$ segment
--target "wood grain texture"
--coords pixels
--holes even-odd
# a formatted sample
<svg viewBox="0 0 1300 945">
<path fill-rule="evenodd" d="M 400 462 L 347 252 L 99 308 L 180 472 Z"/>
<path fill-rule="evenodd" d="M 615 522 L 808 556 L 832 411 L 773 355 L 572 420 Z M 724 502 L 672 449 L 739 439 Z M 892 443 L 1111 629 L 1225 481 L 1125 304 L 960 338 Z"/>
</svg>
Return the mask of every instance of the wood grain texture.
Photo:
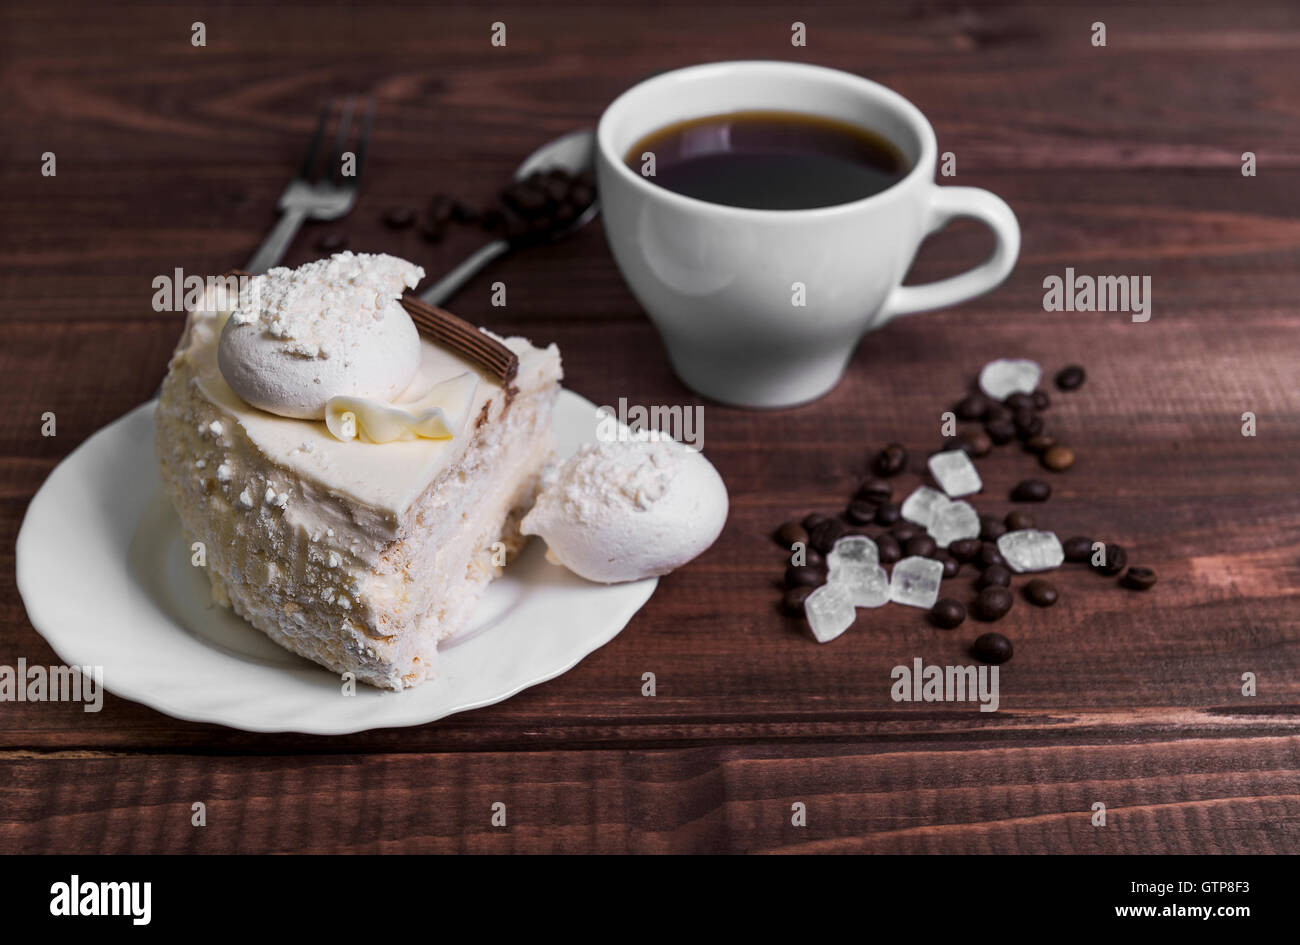
<svg viewBox="0 0 1300 945">
<path fill-rule="evenodd" d="M 704 60 L 767 57 L 813 61 L 877 78 L 916 102 L 958 161 L 954 183 L 992 188 L 1016 209 L 1024 233 L 1020 264 L 1001 288 L 960 308 L 899 320 L 864 341 L 842 385 L 814 406 L 758 414 L 705 404 L 704 448 L 731 490 L 732 516 L 716 547 L 669 578 L 625 632 L 567 674 L 499 705 L 423 727 L 333 738 L 251 734 L 177 721 L 111 696 L 97 716 L 68 705 L 0 704 L 0 851 L 423 851 L 1300 852 L 1300 318 L 1300 14 L 1292 4 L 1011 4 L 611 5 L 536 7 L 216 5 L 200 13 L 158 5 L 6 5 L 0 16 L 0 372 L 0 664 L 55 659 L 28 621 L 14 585 L 13 543 L 27 503 L 53 466 L 93 432 L 153 394 L 181 327 L 180 316 L 151 310 L 151 279 L 174 269 L 218 273 L 244 261 L 271 223 L 273 202 L 306 142 L 321 94 L 374 89 L 380 106 L 359 203 L 345 222 L 306 227 L 286 262 L 312 259 L 321 233 L 347 232 L 351 249 L 399 253 L 440 274 L 477 246 L 475 234 L 456 229 L 439 245 L 381 226 L 385 206 L 423 203 L 440 191 L 485 201 L 522 156 L 553 135 L 594 122 L 605 102 L 647 74 Z M 1088 366 L 1088 384 L 1055 400 L 1047 420 L 1081 457 L 1037 516 L 1055 531 L 1112 537 L 1161 575 L 1155 591 L 1138 596 L 1081 570 L 1060 573 L 1061 603 L 1043 612 L 1020 603 L 999 627 L 1016 641 L 1016 658 L 1002 669 L 1000 712 L 890 701 L 890 669 L 901 662 L 962 663 L 980 625 L 939 632 L 904 607 L 862 613 L 854 630 L 821 648 L 777 609 L 783 559 L 769 532 L 790 516 L 840 510 L 879 444 L 897 438 L 919 454 L 938 446 L 939 415 L 985 361 L 1004 355 Z M 667 366 L 653 329 L 621 282 L 596 223 L 572 239 L 503 260 L 451 304 L 467 320 L 561 345 L 568 385 L 598 403 L 697 404 Z M 1117 314 L 1043 313 L 1041 280 L 1070 266 L 1082 273 L 1150 275 L 1155 307 L 1147 325 Z M 980 227 L 959 223 L 925 243 L 908 281 L 924 282 L 966 268 L 992 246 Z M 1008 487 L 1037 469 L 1023 453 L 1005 450 L 983 464 L 982 510 L 1005 512 Z M 489 828 L 492 801 L 508 803 L 510 828 Z M 788 45 L 793 18 L 808 23 L 808 49 Z M 192 801 L 209 804 L 209 827 L 188 826 Z M 507 48 L 488 46 L 491 21 L 508 23 Z M 1088 24 L 1107 22 L 1108 47 L 1090 47 Z M 1112 811 L 1107 829 L 1088 826 L 1094 800 Z M 189 46 L 189 23 L 203 18 L 209 46 Z M 491 280 L 508 283 L 509 306 L 490 306 Z M 809 804 L 808 828 L 788 826 L 794 801 Z M 42 411 L 58 414 L 58 437 L 39 436 Z M 1241 152 L 1258 154 L 1258 177 L 1240 176 Z M 42 152 L 57 153 L 58 177 L 39 176 Z M 1258 414 L 1259 436 L 1239 435 L 1245 410 Z M 1241 696 L 1241 673 L 1257 673 L 1259 695 Z M 640 697 L 645 671 L 657 674 L 658 697 Z M 967 594 L 968 572 L 944 588 Z"/>
</svg>

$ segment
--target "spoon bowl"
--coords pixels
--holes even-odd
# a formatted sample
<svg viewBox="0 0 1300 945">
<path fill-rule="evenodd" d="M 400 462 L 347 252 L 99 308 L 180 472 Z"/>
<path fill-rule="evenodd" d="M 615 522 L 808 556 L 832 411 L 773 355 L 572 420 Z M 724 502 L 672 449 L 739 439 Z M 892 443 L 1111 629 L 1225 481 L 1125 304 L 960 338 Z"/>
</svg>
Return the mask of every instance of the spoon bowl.
<svg viewBox="0 0 1300 945">
<path fill-rule="evenodd" d="M 595 134 L 588 130 L 578 130 L 549 141 L 526 157 L 516 169 L 513 176 L 515 180 L 522 180 L 535 173 L 558 169 L 574 174 L 593 171 L 595 158 Z M 420 300 L 438 307 L 444 303 L 475 275 L 495 259 L 523 244 L 497 237 L 479 249 L 450 272 L 419 295 Z M 548 233 L 540 242 L 553 242 L 571 235 L 594 218 L 600 210 L 598 194 L 588 207 L 571 222 Z"/>
</svg>

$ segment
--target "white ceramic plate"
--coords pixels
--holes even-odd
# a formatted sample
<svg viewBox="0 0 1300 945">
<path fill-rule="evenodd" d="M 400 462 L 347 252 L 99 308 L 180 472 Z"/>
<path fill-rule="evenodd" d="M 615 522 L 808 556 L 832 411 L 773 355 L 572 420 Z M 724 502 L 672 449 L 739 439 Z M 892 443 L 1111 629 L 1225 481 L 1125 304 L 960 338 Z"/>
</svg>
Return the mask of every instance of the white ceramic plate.
<svg viewBox="0 0 1300 945">
<path fill-rule="evenodd" d="M 615 636 L 652 595 L 658 579 L 608 586 L 590 583 L 544 561 L 544 544 L 535 539 L 486 591 L 471 626 L 442 646 L 438 679 L 398 694 L 359 684 L 353 697 L 344 697 L 340 677 L 279 647 L 229 610 L 212 604 L 207 577 L 191 564 L 176 515 L 163 492 L 153 448 L 155 403 L 150 401 L 93 435 L 55 469 L 29 505 L 17 542 L 17 582 L 30 619 L 66 665 L 103 666 L 105 689 L 178 718 L 217 723 L 246 730 L 339 734 L 375 728 L 421 724 L 503 700 L 524 689 L 560 675 Z M 560 457 L 568 456 L 596 433 L 595 406 L 566 389 L 557 400 L 554 419 Z"/>
</svg>

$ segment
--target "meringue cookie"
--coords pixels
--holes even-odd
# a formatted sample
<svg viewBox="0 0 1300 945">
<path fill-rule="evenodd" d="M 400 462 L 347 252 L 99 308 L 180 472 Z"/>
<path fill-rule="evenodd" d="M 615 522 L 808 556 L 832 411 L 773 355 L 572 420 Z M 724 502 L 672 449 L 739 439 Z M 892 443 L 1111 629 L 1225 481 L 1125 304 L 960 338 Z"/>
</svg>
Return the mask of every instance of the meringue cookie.
<svg viewBox="0 0 1300 945">
<path fill-rule="evenodd" d="M 354 397 L 388 402 L 405 390 L 417 372 L 421 349 L 418 330 L 398 300 L 404 288 L 416 286 L 424 274 L 422 268 L 393 256 L 343 253 L 292 270 L 281 266 L 249 280 L 222 331 L 218 352 L 218 365 L 229 387 L 247 403 L 281 417 L 320 420 L 331 397 Z"/>
<path fill-rule="evenodd" d="M 541 536 L 547 544 L 548 558 L 590 581 L 616 583 L 666 574 L 704 552 L 719 536 L 728 514 L 728 497 L 724 483 L 715 468 L 702 455 L 671 439 L 585 444 L 556 471 L 521 524 L 522 534 Z"/>
</svg>

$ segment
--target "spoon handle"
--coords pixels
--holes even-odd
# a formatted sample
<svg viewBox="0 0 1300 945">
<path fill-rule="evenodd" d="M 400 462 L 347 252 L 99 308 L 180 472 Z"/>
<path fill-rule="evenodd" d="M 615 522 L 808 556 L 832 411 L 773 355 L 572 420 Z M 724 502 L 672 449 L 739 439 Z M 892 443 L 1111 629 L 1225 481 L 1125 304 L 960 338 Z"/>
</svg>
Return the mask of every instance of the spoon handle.
<svg viewBox="0 0 1300 945">
<path fill-rule="evenodd" d="M 418 296 L 421 301 L 436 306 L 441 306 L 469 280 L 493 260 L 507 252 L 510 248 L 509 242 L 503 239 L 496 239 L 486 244 L 471 255 L 442 278 Z"/>
</svg>

